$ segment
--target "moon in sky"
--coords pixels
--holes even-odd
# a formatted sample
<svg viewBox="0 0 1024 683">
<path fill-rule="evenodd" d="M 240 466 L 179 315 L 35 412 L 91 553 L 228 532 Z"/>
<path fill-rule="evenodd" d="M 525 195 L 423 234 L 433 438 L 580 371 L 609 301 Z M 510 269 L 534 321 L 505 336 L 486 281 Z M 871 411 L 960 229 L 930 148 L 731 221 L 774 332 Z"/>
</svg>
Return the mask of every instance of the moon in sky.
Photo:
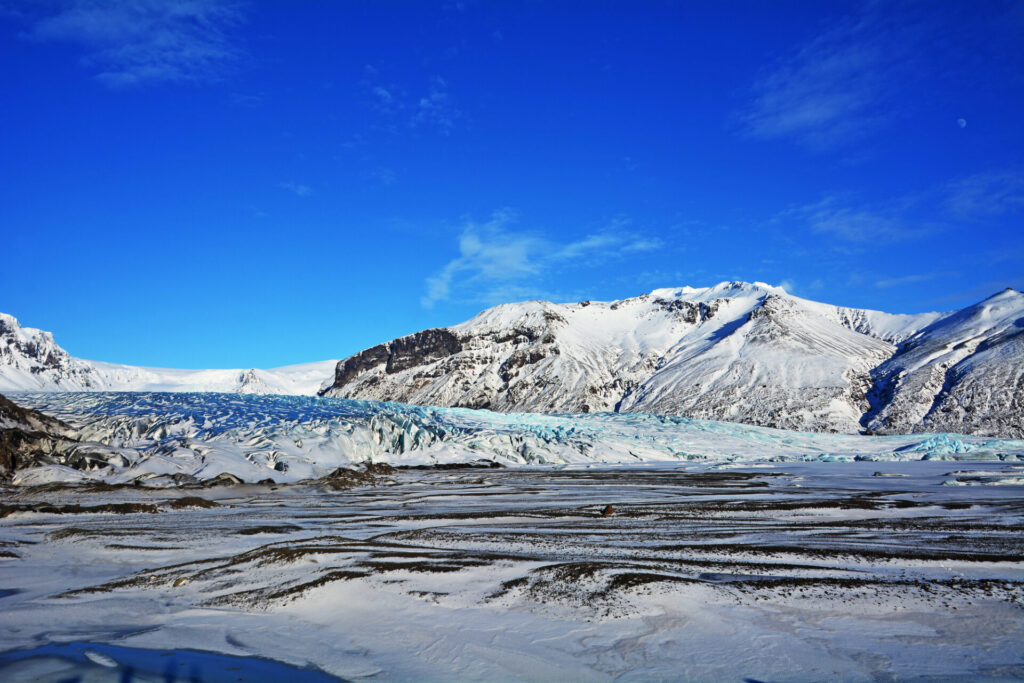
<svg viewBox="0 0 1024 683">
<path fill-rule="evenodd" d="M 961 128 L 965 128 L 967 124 L 966 120 L 962 118 L 958 118 L 957 121 L 957 125 Z"/>
</svg>

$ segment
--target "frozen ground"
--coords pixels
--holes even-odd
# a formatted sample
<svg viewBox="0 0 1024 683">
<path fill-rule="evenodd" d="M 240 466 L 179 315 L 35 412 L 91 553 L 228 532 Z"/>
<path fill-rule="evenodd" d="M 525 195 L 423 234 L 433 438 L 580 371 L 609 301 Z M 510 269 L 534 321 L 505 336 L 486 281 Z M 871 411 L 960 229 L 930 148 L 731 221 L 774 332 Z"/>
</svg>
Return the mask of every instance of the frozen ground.
<svg viewBox="0 0 1024 683">
<path fill-rule="evenodd" d="M 144 674 L 139 652 L 172 658 L 190 650 L 268 659 L 349 679 L 722 680 L 1008 680 L 1024 678 L 1024 490 L 1017 462 L 791 462 L 776 463 L 674 463 L 491 469 L 381 471 L 376 486 L 331 492 L 318 485 L 245 485 L 217 488 L 153 488 L 90 483 L 4 489 L 0 529 L 0 650 L 23 651 L 54 644 L 28 657 L 0 656 L 0 680 L 122 679 L 127 667 Z M 209 658 L 185 667 L 193 677 L 216 679 L 255 670 Z"/>
</svg>

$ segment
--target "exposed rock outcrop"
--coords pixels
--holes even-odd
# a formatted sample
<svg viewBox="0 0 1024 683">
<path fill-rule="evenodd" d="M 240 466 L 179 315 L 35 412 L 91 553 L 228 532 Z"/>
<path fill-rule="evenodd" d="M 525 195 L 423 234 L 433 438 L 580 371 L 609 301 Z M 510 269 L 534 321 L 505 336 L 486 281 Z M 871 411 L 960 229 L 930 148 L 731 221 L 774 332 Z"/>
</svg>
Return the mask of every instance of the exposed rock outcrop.
<svg viewBox="0 0 1024 683">
<path fill-rule="evenodd" d="M 5 397 L 0 395 L 0 481 L 11 478 L 18 471 L 48 464 L 61 464 L 75 469 L 92 470 L 107 467 L 112 463 L 124 466 L 125 460 L 116 452 L 98 445 L 79 442 L 71 428 L 61 421 L 34 410 L 21 407 Z"/>
</svg>

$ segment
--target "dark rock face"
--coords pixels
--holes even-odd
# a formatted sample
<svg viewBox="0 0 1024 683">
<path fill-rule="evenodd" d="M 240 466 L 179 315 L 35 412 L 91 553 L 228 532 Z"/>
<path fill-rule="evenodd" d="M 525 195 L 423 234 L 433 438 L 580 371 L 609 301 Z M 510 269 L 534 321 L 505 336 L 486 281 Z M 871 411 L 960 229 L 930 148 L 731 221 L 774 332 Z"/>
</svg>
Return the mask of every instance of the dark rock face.
<svg viewBox="0 0 1024 683">
<path fill-rule="evenodd" d="M 494 332 L 487 337 L 493 344 L 520 344 L 531 343 L 535 341 L 539 338 L 539 331 L 528 328 L 515 328 L 502 332 Z"/>
<path fill-rule="evenodd" d="M 362 351 L 357 354 L 339 362 L 336 368 L 334 388 L 339 388 L 346 385 L 359 375 L 364 372 L 387 362 L 390 356 L 389 344 L 382 344 Z"/>
<path fill-rule="evenodd" d="M 156 505 L 141 503 L 108 503 L 90 506 L 84 506 L 76 504 L 59 505 L 44 503 L 36 504 L 22 504 L 6 505 L 0 504 L 0 518 L 6 517 L 16 512 L 33 512 L 47 514 L 72 514 L 76 515 L 93 513 L 98 514 L 135 514 L 139 513 L 158 514 L 159 510 Z"/>
<path fill-rule="evenodd" d="M 396 340 L 367 349 L 347 359 L 340 361 L 336 369 L 335 382 L 328 390 L 344 387 L 359 375 L 384 364 L 386 374 L 393 374 L 411 368 L 434 362 L 455 354 L 462 350 L 462 345 L 458 337 L 446 329 L 428 329 Z"/>
<path fill-rule="evenodd" d="M 535 364 L 548 357 L 553 354 L 556 355 L 560 353 L 559 347 L 553 346 L 546 347 L 540 346 L 516 350 L 503 362 L 499 368 L 498 374 L 506 385 L 511 381 L 516 374 L 514 371 L 525 366 Z"/>
<path fill-rule="evenodd" d="M 11 479 L 18 471 L 49 464 L 59 464 L 75 469 L 88 471 L 102 469 L 112 465 L 127 466 L 127 461 L 120 452 L 97 443 L 81 442 L 75 437 L 73 429 L 61 421 L 34 410 L 23 408 L 0 395 L 0 481 Z"/>
<path fill-rule="evenodd" d="M 447 329 L 429 329 L 396 340 L 390 344 L 390 355 L 387 361 L 386 372 L 392 374 L 413 367 L 433 362 L 462 351 L 462 346 L 458 338 Z"/>
<path fill-rule="evenodd" d="M 24 408 L 16 404 L 0 394 L 0 423 L 7 422 L 20 424 L 31 430 L 45 432 L 63 436 L 71 431 L 70 427 L 59 420 L 32 409 Z"/>
<path fill-rule="evenodd" d="M 10 401 L 5 396 L 0 396 L 0 479 L 9 478 L 16 471 L 41 464 L 58 461 L 58 454 L 69 441 L 70 428 L 62 422 L 34 410 L 24 408 Z M 89 463 L 82 462 L 83 467 Z"/>
<path fill-rule="evenodd" d="M 703 322 L 713 317 L 718 310 L 720 303 L 718 299 L 707 302 L 693 302 L 677 299 L 659 299 L 655 302 L 664 310 L 675 315 L 680 320 L 692 324 Z"/>
<path fill-rule="evenodd" d="M 364 463 L 364 469 L 367 474 L 378 476 L 388 476 L 392 475 L 397 471 L 395 467 L 385 462 L 378 463 Z"/>
<path fill-rule="evenodd" d="M 310 482 L 316 484 L 329 491 L 342 491 L 359 486 L 371 486 L 377 484 L 377 479 L 369 467 L 362 471 L 341 467 L 318 479 Z"/>
</svg>

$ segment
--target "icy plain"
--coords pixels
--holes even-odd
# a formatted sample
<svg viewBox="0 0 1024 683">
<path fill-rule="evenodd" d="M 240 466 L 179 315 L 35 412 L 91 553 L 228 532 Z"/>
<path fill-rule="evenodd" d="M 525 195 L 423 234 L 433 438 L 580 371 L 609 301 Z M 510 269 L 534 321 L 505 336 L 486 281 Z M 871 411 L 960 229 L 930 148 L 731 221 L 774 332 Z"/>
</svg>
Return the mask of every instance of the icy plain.
<svg viewBox="0 0 1024 683">
<path fill-rule="evenodd" d="M 650 415 L 530 416 L 329 399 L 198 394 L 21 394 L 14 400 L 66 420 L 82 437 L 122 455 L 124 463 L 87 472 L 51 465 L 24 472 L 19 485 L 0 490 L 0 680 L 124 680 L 171 680 L 158 665 L 193 651 L 268 660 L 345 679 L 418 680 L 1016 680 L 1024 676 L 1024 442 L 949 435 L 870 437 L 812 434 Z M 339 465 L 363 466 L 374 463 L 372 485 L 336 489 L 317 479 Z M 384 465 L 439 465 L 480 460 L 505 464 L 506 468 L 392 469 Z M 217 657 L 186 667 L 199 680 L 218 680 Z M 199 482 L 223 471 L 253 483 L 208 487 Z"/>
<path fill-rule="evenodd" d="M 332 492 L 312 486 L 238 486 L 197 490 L 98 486 L 8 490 L 3 497 L 20 504 L 83 505 L 81 512 L 16 511 L 0 521 L 0 642 L 5 650 L 28 650 L 53 643 L 82 642 L 167 652 L 186 649 L 276 660 L 349 679 L 420 680 L 960 680 L 1009 680 L 1024 677 L 1024 567 L 1022 486 L 985 486 L 1020 471 L 1017 465 L 978 462 L 960 476 L 966 485 L 949 487 L 950 462 L 789 463 L 428 471 L 404 470 L 381 479 L 375 487 Z M 49 656 L 0 663 L 2 680 L 51 680 L 86 674 L 117 680 L 126 667 L 59 660 Z M 103 502 L 148 505 L 152 511 L 121 515 L 87 508 Z"/>
</svg>

